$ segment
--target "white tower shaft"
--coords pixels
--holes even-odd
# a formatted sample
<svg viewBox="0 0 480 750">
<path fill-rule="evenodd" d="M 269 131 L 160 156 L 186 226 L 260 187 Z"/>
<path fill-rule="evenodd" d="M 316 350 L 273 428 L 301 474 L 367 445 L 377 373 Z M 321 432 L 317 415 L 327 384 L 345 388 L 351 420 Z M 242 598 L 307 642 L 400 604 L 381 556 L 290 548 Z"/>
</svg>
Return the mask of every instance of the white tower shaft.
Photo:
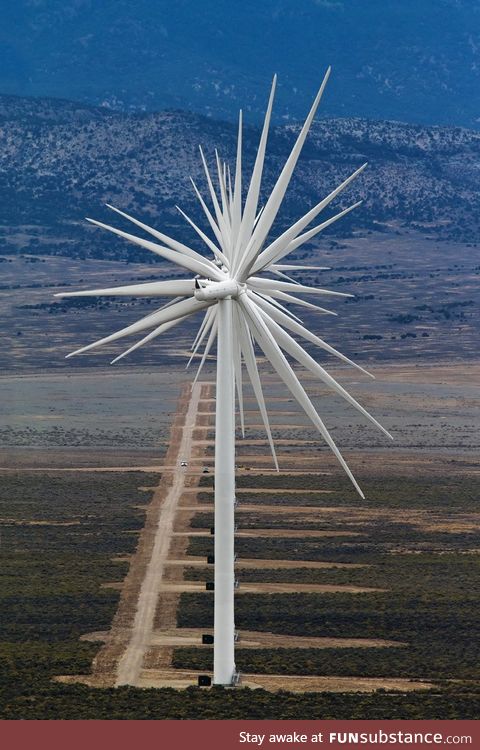
<svg viewBox="0 0 480 750">
<path fill-rule="evenodd" d="M 92 296 L 96 297 L 135 296 L 171 299 L 161 307 L 122 329 L 78 349 L 67 356 L 82 354 L 130 335 L 141 333 L 143 337 L 114 359 L 112 364 L 199 312 L 205 315 L 193 345 L 192 358 L 204 344 L 196 381 L 217 336 L 214 544 L 214 685 L 231 685 L 235 682 L 234 625 L 235 399 L 236 385 L 242 432 L 244 425 L 242 386 L 242 367 L 244 363 L 261 414 L 277 471 L 278 466 L 256 358 L 255 347 L 267 359 L 292 396 L 325 440 L 361 497 L 363 493 L 290 363 L 288 357 L 314 374 L 321 382 L 346 401 L 388 437 L 392 437 L 303 347 L 292 334 L 324 350 L 367 375 L 366 371 L 313 333 L 284 305 L 292 303 L 325 314 L 337 314 L 301 297 L 314 294 L 334 299 L 353 295 L 302 284 L 283 271 L 328 270 L 322 267 L 284 264 L 283 259 L 358 206 L 358 202 L 308 229 L 321 213 L 363 170 L 366 165 L 360 167 L 275 239 L 270 235 L 329 76 L 328 69 L 311 109 L 282 170 L 265 204 L 259 209 L 265 155 L 276 82 L 274 78 L 253 170 L 244 202 L 242 195 L 242 117 L 240 113 L 235 174 L 232 182 L 229 168 L 216 153 L 218 189 L 215 184 L 202 150 L 201 155 L 212 206 L 211 211 L 193 181 L 192 185 L 215 239 L 210 238 L 181 210 L 184 217 L 214 256 L 210 257 L 115 208 L 110 208 L 151 236 L 149 240 L 96 221 L 90 221 L 190 273 L 188 278 L 175 278 L 118 287 L 59 293 L 60 297 Z"/>
<path fill-rule="evenodd" d="M 232 309 L 234 303 L 231 298 L 218 300 L 218 320 L 216 402 L 215 465 L 214 568 L 214 684 L 230 686 L 235 672 L 234 649 L 234 516 L 235 490 L 235 407 L 234 384 L 234 351 Z"/>
</svg>

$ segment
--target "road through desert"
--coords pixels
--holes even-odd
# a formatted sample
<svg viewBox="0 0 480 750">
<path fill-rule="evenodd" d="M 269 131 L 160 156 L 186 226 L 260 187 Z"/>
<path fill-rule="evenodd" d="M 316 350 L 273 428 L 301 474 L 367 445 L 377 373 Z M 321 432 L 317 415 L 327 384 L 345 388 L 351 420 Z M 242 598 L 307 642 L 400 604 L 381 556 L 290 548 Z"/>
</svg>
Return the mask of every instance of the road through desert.
<svg viewBox="0 0 480 750">
<path fill-rule="evenodd" d="M 152 553 L 142 584 L 130 640 L 126 649 L 118 664 L 116 686 L 136 684 L 141 670 L 145 652 L 151 642 L 155 613 L 172 536 L 175 513 L 185 485 L 185 472 L 176 466 L 170 469 L 172 476 L 172 483 L 160 511 Z M 196 421 L 201 389 L 201 384 L 197 383 L 192 386 L 192 391 L 183 429 L 178 455 L 190 457 L 192 437 Z"/>
</svg>

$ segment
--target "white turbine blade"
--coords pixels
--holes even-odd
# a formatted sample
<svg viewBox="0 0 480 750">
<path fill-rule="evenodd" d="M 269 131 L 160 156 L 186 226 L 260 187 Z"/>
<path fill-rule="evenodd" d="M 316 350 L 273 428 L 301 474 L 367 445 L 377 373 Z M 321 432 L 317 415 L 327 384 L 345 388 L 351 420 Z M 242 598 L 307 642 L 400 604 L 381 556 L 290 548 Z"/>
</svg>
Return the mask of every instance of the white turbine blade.
<svg viewBox="0 0 480 750">
<path fill-rule="evenodd" d="M 265 429 L 276 470 L 279 471 L 279 467 L 269 421 L 259 374 L 250 330 L 245 320 L 243 311 L 239 307 L 237 318 L 239 339 L 249 379 L 251 383 Z"/>
<path fill-rule="evenodd" d="M 291 292 L 297 294 L 312 294 L 349 298 L 355 295 L 333 291 L 315 287 L 311 287 L 300 284 L 280 281 L 259 277 L 252 276 L 248 280 L 248 286 L 254 287 L 268 292 L 275 291 L 280 291 Z"/>
<path fill-rule="evenodd" d="M 212 278 L 218 281 L 223 278 L 223 274 L 209 260 L 198 254 L 194 254 L 198 257 L 191 257 L 154 243 L 124 232 L 113 227 L 91 219 L 86 219 L 91 223 L 105 229 L 164 258 L 195 273 Z"/>
<path fill-rule="evenodd" d="M 366 168 L 367 164 L 365 163 L 336 188 L 325 198 L 321 201 L 290 227 L 279 237 L 261 253 L 254 267 L 258 264 L 263 266 L 275 257 L 277 253 L 281 253 L 297 236 L 309 223 L 313 221 L 320 212 L 325 208 Z"/>
<path fill-rule="evenodd" d="M 270 266 L 267 270 L 271 273 L 279 278 L 289 281 L 291 283 L 296 284 L 301 283 L 297 281 L 283 272 L 276 269 Z"/>
<path fill-rule="evenodd" d="M 217 335 L 218 329 L 218 321 L 217 316 L 215 316 L 208 340 L 198 369 L 194 379 L 193 384 L 197 382 L 204 365 L 206 358 L 209 353 L 212 346 Z"/>
<path fill-rule="evenodd" d="M 297 321 L 301 324 L 303 321 L 291 311 L 279 302 L 275 298 L 263 293 L 259 292 L 254 292 L 250 290 L 246 290 L 248 295 L 253 295 L 253 299 L 259 298 L 263 299 L 275 307 L 277 307 L 285 313 L 289 317 Z"/>
<path fill-rule="evenodd" d="M 197 233 L 201 238 L 205 244 L 209 247 L 214 254 L 217 259 L 223 264 L 228 263 L 226 257 L 223 253 L 210 239 L 188 216 L 178 205 L 176 208 Z"/>
<path fill-rule="evenodd" d="M 182 301 L 186 298 L 183 296 L 179 296 L 170 300 L 165 304 L 163 305 L 161 309 L 164 309 L 175 304 L 180 301 Z"/>
<path fill-rule="evenodd" d="M 204 340 L 206 336 L 210 331 L 213 324 L 214 319 L 211 315 L 207 321 L 207 323 L 203 329 L 202 333 L 199 338 L 195 346 L 187 363 L 186 368 L 187 369 L 189 368 L 197 352 Z M 209 308 L 209 310 L 213 310 L 213 308 Z"/>
<path fill-rule="evenodd" d="M 306 307 L 320 313 L 337 316 L 336 312 L 327 309 L 311 303 L 307 301 L 281 291 L 269 291 L 268 294 L 270 297 L 301 306 Z M 265 295 L 265 290 L 252 289 L 256 293 L 260 293 L 261 290 Z"/>
<path fill-rule="evenodd" d="M 264 210 L 250 240 L 243 256 L 241 265 L 238 270 L 242 279 L 247 276 L 259 250 L 265 239 L 275 219 L 289 183 L 296 164 L 314 117 L 330 74 L 330 68 L 328 68 L 314 102 L 293 148 L 269 197 Z"/>
<path fill-rule="evenodd" d="M 283 312 L 272 306 L 271 303 L 262 296 L 255 294 L 254 297 L 256 304 L 266 312 L 277 322 L 303 338 L 342 360 L 374 380 L 374 375 L 369 372 L 334 348 L 300 324 L 293 321 Z"/>
<path fill-rule="evenodd" d="M 239 301 L 244 311 L 255 338 L 275 369 L 306 414 L 322 435 L 353 484 L 360 496 L 365 498 L 352 473 L 306 393 L 265 323 L 260 312 L 245 295 L 241 295 Z"/>
<path fill-rule="evenodd" d="M 338 213 L 294 239 L 289 243 L 283 251 L 276 253 L 275 257 L 281 259 L 292 252 L 306 242 L 307 242 L 319 233 L 361 205 L 363 201 L 360 200 L 344 209 Z M 322 269 L 326 271 L 330 269 Z"/>
<path fill-rule="evenodd" d="M 270 259 L 279 260 L 288 255 L 300 246 L 311 239 L 319 233 L 361 205 L 362 201 L 358 201 L 322 223 L 314 227 L 305 233 L 295 238 L 283 249 L 279 249 L 273 254 L 266 251 L 260 255 L 253 267 L 251 272 L 253 273 L 270 267 L 269 265 Z"/>
<path fill-rule="evenodd" d="M 217 149 L 215 149 L 215 155 L 217 168 L 218 180 L 220 189 L 220 193 L 222 205 L 222 213 L 226 226 L 229 227 L 230 225 L 230 217 L 228 200 L 227 196 L 226 181 L 226 171 L 225 164 L 223 168 L 222 167 L 219 155 Z"/>
<path fill-rule="evenodd" d="M 211 213 L 198 189 L 193 179 L 190 176 L 190 180 L 197 198 L 202 208 L 219 245 L 223 247 L 223 237 L 221 231 Z"/>
<path fill-rule="evenodd" d="M 254 222 L 257 212 L 257 208 L 263 170 L 265 154 L 272 109 L 276 86 L 276 74 L 272 80 L 272 85 L 257 153 L 244 208 L 239 234 L 236 245 L 235 255 L 236 259 L 236 265 L 233 270 L 236 271 L 239 262 L 243 263 L 242 252 L 242 247 L 244 243 L 248 242 L 252 232 Z"/>
<path fill-rule="evenodd" d="M 228 196 L 228 202 L 229 206 L 230 216 L 232 215 L 233 207 L 233 197 L 232 180 L 230 167 L 231 166 L 227 165 L 227 174 Z"/>
<path fill-rule="evenodd" d="M 212 308 L 208 308 L 205 313 L 203 320 L 198 330 L 194 340 L 192 344 L 191 349 L 193 351 L 202 333 L 205 326 L 206 325 L 210 315 L 210 312 Z"/>
<path fill-rule="evenodd" d="M 222 249 L 226 254 L 228 243 L 228 228 L 225 222 L 212 181 L 206 160 L 201 146 L 199 146 L 202 162 L 207 180 L 210 195 L 214 208 L 217 224 L 220 230 L 222 237 Z"/>
<path fill-rule="evenodd" d="M 234 346 L 234 362 L 235 378 L 237 394 L 238 407 L 242 437 L 245 438 L 245 421 L 244 414 L 243 393 L 241 353 L 238 346 Z"/>
<path fill-rule="evenodd" d="M 232 213 L 232 247 L 234 248 L 233 259 L 235 261 L 235 250 L 242 217 L 242 117 L 242 110 L 240 110 L 239 115 L 237 146 L 235 174 Z"/>
<path fill-rule="evenodd" d="M 225 255 L 230 259 L 232 255 L 231 219 L 226 186 L 226 166 L 224 162 L 223 169 L 217 149 L 215 149 L 215 154 L 217 169 L 218 180 L 220 191 L 223 218 L 225 227 Z M 230 260 L 227 266 L 231 266 Z"/>
<path fill-rule="evenodd" d="M 189 257 L 204 260 L 202 256 L 195 252 L 193 249 L 161 232 L 143 223 L 124 212 L 116 208 L 110 204 L 106 204 L 108 208 L 114 211 L 164 243 L 171 249 L 186 255 Z"/>
<path fill-rule="evenodd" d="M 224 160 L 222 170 L 223 178 L 223 182 L 225 189 L 226 201 L 226 205 L 229 210 L 230 204 L 229 195 L 227 187 L 228 185 L 227 179 L 228 181 L 227 168 L 227 164 Z"/>
<path fill-rule="evenodd" d="M 196 343 L 193 349 L 192 353 L 186 366 L 186 369 L 188 369 L 194 357 L 204 340 L 206 336 L 210 331 L 216 317 L 216 307 L 210 307 L 207 311 L 206 317 L 204 321 L 205 323 Z"/>
<path fill-rule="evenodd" d="M 114 364 L 135 350 L 139 348 L 170 329 L 185 320 L 188 316 L 179 318 L 164 324 L 155 329 L 155 330 L 140 340 L 121 354 L 112 360 L 110 364 Z"/>
<path fill-rule="evenodd" d="M 286 351 L 300 363 L 308 369 L 345 400 L 350 404 L 388 437 L 393 440 L 391 434 L 371 415 L 331 376 L 284 330 L 264 311 L 259 311 L 267 326 L 280 347 Z"/>
<path fill-rule="evenodd" d="M 262 214 L 265 207 L 266 206 L 262 206 L 259 211 L 256 217 L 255 216 L 254 227 L 255 227 L 259 220 Z"/>
<path fill-rule="evenodd" d="M 320 271 L 331 270 L 331 267 L 315 266 L 294 265 L 290 264 L 280 264 L 274 263 L 269 266 L 269 270 L 275 269 L 276 270 L 292 271 L 301 270 L 316 270 Z"/>
<path fill-rule="evenodd" d="M 242 365 L 241 347 L 238 339 L 233 342 L 234 366 L 235 381 L 237 393 L 238 408 L 240 419 L 242 438 L 245 438 L 245 422 L 244 415 L 243 392 Z M 233 316 L 233 327 L 234 335 L 238 336 L 239 326 L 238 316 L 239 314 L 237 305 L 234 305 L 232 310 Z"/>
<path fill-rule="evenodd" d="M 142 331 L 162 324 L 178 318 L 188 316 L 211 305 L 212 301 L 199 301 L 194 298 L 182 301 L 153 313 L 143 318 L 131 325 L 67 355 L 67 358 L 77 355 L 97 347 L 111 342 L 128 335 L 141 332 Z"/>
<path fill-rule="evenodd" d="M 147 297 L 170 296 L 189 296 L 193 294 L 195 287 L 195 283 L 193 279 L 170 280 L 140 284 L 100 289 L 87 290 L 75 292 L 64 292 L 53 295 L 60 298 L 95 296 L 124 296 Z"/>
</svg>

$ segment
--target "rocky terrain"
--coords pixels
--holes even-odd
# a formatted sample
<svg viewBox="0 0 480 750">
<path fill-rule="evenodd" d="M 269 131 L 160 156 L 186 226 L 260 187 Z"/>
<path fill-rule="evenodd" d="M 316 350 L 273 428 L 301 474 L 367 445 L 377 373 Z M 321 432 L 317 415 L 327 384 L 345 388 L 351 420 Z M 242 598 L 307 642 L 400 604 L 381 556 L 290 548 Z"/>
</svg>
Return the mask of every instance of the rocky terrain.
<svg viewBox="0 0 480 750">
<path fill-rule="evenodd" d="M 236 126 L 180 111 L 128 115 L 54 99 L 29 99 L 0 96 L 0 195 L 2 206 L 0 246 L 2 253 L 22 252 L 88 257 L 146 259 L 137 250 L 84 224 L 85 214 L 101 219 L 112 216 L 101 204 L 110 202 L 188 240 L 193 234 L 175 209 L 177 203 L 200 220 L 189 178 L 190 174 L 206 189 L 197 147 L 201 142 L 211 163 L 217 146 L 224 158 L 233 160 Z M 414 228 L 443 239 L 475 241 L 479 228 L 480 134 L 466 129 L 431 127 L 355 119 L 320 119 L 313 127 L 289 190 L 279 223 L 296 217 L 366 160 L 370 166 L 336 204 L 335 208 L 363 199 L 364 205 L 329 233 L 348 234 L 353 228 L 390 229 Z M 263 189 L 265 193 L 272 186 L 294 141 L 298 126 L 289 124 L 271 131 Z M 259 134 L 256 128 L 245 127 L 246 169 L 253 163 Z"/>
</svg>

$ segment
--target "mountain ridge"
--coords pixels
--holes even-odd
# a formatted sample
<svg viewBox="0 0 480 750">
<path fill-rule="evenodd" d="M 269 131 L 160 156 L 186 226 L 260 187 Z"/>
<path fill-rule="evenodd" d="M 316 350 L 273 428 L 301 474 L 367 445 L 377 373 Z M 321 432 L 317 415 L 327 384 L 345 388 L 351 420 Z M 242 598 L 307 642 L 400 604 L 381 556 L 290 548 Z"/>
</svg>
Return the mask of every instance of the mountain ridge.
<svg viewBox="0 0 480 750">
<path fill-rule="evenodd" d="M 279 122 L 302 118 L 328 65 L 333 65 L 333 75 L 321 105 L 328 116 L 359 116 L 480 127 L 478 87 L 480 81 L 479 4 L 466 0 L 424 0 L 420 3 L 385 0 L 272 0 L 233 3 L 228 0 L 178 0 L 174 4 L 161 0 L 73 0 L 19 0 L 2 8 L 0 91 L 25 96 L 61 96 L 125 111 L 179 108 L 232 120 L 241 105 L 257 123 L 261 117 L 273 72 L 279 74 L 278 102 L 273 115 Z"/>
<path fill-rule="evenodd" d="M 80 253 L 95 257 L 110 257 L 111 248 L 120 244 L 79 222 L 86 213 L 100 219 L 113 218 L 102 205 L 107 202 L 159 224 L 187 239 L 192 235 L 174 207 L 178 204 L 200 222 L 200 217 L 189 179 L 190 174 L 206 192 L 197 145 L 202 144 L 211 164 L 215 146 L 233 165 L 237 126 L 190 112 L 173 111 L 127 114 L 56 99 L 0 96 L 0 196 L 3 208 L 1 236 L 4 253 L 19 250 L 18 227 L 24 227 L 24 251 L 39 252 L 48 244 L 58 254 Z M 442 238 L 473 241 L 478 237 L 480 217 L 480 133 L 460 127 L 429 126 L 351 118 L 320 118 L 314 123 L 297 166 L 277 228 L 299 216 L 367 160 L 370 166 L 335 204 L 335 210 L 362 199 L 363 206 L 328 232 L 332 235 L 357 229 L 381 229 L 384 224 L 397 230 L 416 228 Z M 293 144 L 299 124 L 275 126 L 269 136 L 263 194 L 270 190 Z M 260 131 L 255 125 L 246 125 L 244 131 L 246 174 L 252 166 Z M 129 258 L 133 251 L 124 245 L 120 253 Z"/>
</svg>

